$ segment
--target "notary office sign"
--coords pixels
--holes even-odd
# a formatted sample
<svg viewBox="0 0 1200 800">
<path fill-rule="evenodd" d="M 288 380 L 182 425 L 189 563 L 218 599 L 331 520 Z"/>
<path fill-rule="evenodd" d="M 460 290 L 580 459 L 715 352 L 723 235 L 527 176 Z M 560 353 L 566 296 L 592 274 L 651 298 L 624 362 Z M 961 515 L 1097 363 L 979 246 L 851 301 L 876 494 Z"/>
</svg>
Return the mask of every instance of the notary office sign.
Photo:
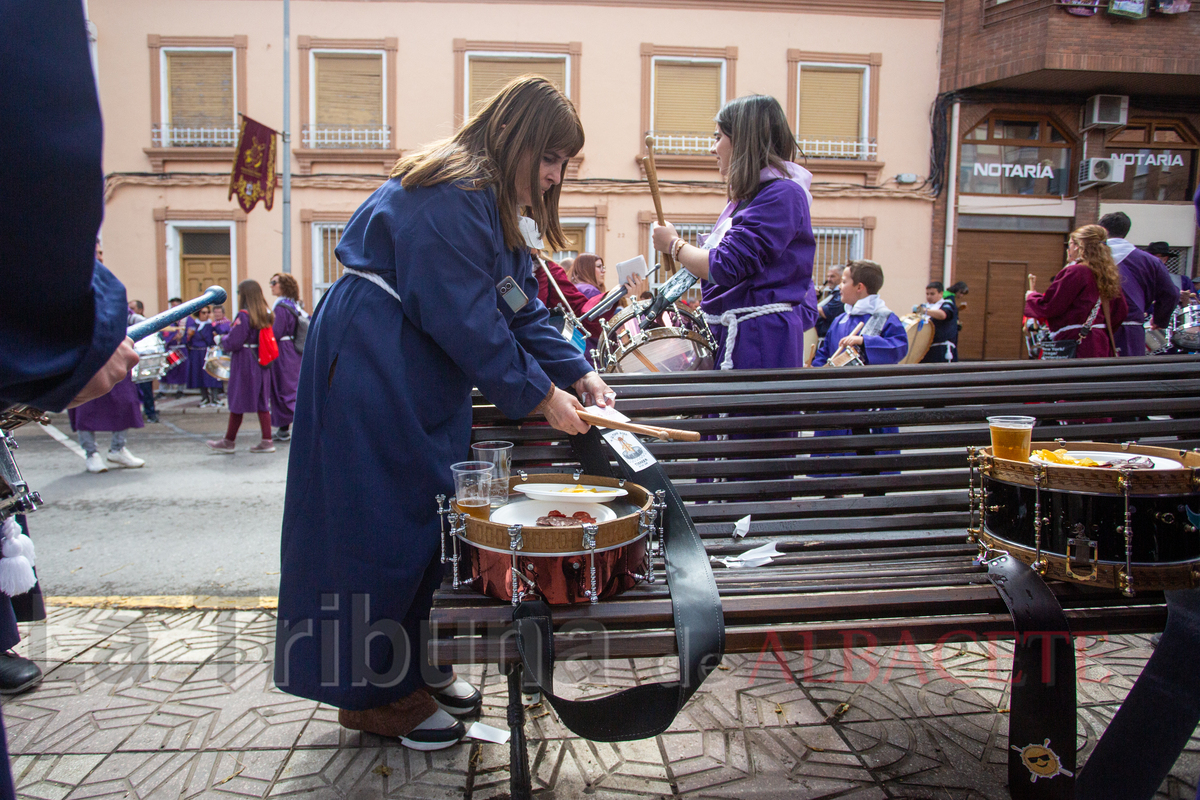
<svg viewBox="0 0 1200 800">
<path fill-rule="evenodd" d="M 1127 167 L 1136 166 L 1144 170 L 1150 167 L 1166 168 L 1187 166 L 1181 154 L 1169 152 L 1130 152 L 1122 153 L 1109 151 L 1108 157 L 1122 160 Z"/>
<path fill-rule="evenodd" d="M 1053 167 L 1049 164 L 1016 164 L 986 163 L 977 161 L 973 164 L 972 177 L 1037 178 L 1048 178 L 1053 179 L 1055 175 Z"/>
</svg>

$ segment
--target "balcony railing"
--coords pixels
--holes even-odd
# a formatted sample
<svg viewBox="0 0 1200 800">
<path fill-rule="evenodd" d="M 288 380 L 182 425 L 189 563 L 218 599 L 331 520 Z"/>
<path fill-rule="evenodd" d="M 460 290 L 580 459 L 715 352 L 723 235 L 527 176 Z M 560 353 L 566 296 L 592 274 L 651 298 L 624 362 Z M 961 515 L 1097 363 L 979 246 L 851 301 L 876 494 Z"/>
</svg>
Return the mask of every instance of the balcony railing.
<svg viewBox="0 0 1200 800">
<path fill-rule="evenodd" d="M 238 129 L 234 127 L 183 127 L 166 124 L 153 124 L 152 129 L 152 147 L 233 147 L 237 145 Z"/>
<path fill-rule="evenodd" d="M 863 160 L 876 161 L 877 146 L 875 139 L 847 140 L 818 140 L 798 139 L 797 144 L 803 156 L 808 158 L 831 159 Z"/>
<path fill-rule="evenodd" d="M 650 133 L 654 138 L 655 154 L 688 155 L 709 155 L 712 143 L 712 134 L 700 134 L 692 132 L 675 132 L 655 131 Z"/>
<path fill-rule="evenodd" d="M 366 127 L 312 125 L 304 125 L 302 129 L 302 147 L 313 149 L 389 149 L 391 140 L 389 126 Z"/>
</svg>

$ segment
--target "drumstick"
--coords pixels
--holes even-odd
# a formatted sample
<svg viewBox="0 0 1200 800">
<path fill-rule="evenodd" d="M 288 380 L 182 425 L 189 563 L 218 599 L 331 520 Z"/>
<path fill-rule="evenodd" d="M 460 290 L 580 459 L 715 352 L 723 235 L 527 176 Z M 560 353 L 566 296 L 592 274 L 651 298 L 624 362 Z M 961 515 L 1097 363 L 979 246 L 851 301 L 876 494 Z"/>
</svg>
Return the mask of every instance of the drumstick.
<svg viewBox="0 0 1200 800">
<path fill-rule="evenodd" d="M 817 348 L 817 344 L 812 344 L 809 350 L 808 356 L 804 363 L 804 366 L 810 366 L 815 356 Z"/>
<path fill-rule="evenodd" d="M 1027 291 L 1034 291 L 1036 282 L 1036 276 L 1033 274 L 1027 274 Z"/>
<path fill-rule="evenodd" d="M 623 422 L 599 415 L 584 411 L 577 411 L 579 418 L 584 421 L 594 425 L 655 437 L 661 439 L 668 439 L 682 441 L 699 441 L 701 436 L 699 432 L 668 428 L 649 426 Z"/>
<path fill-rule="evenodd" d="M 859 334 L 865 325 L 865 322 L 860 322 L 849 336 L 855 336 Z M 830 358 L 828 363 L 832 362 L 834 358 L 841 354 L 845 348 L 840 346 Z"/>
<path fill-rule="evenodd" d="M 660 197 L 654 155 L 654 135 L 647 135 L 646 140 L 648 155 L 642 159 L 645 169 L 659 225 L 666 225 Z M 669 253 L 662 253 L 662 260 L 668 274 L 674 273 L 675 267 L 673 259 Z"/>
</svg>

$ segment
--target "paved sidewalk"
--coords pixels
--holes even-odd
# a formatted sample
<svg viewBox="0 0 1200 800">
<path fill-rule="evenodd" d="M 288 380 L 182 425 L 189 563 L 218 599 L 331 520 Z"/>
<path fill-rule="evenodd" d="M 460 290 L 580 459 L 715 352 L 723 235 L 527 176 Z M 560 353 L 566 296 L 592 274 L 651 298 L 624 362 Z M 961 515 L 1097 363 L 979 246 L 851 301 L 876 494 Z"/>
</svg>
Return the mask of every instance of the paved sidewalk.
<svg viewBox="0 0 1200 800">
<path fill-rule="evenodd" d="M 42 663 L 47 678 L 37 689 L 3 703 L 19 796 L 30 798 L 172 798 L 180 797 L 443 798 L 488 800 L 507 796 L 508 745 L 470 744 L 431 754 L 409 752 L 394 742 L 340 729 L 334 709 L 279 693 L 270 682 L 275 615 L 267 610 L 137 610 L 57 606 L 46 622 L 27 626 L 20 650 Z M 729 656 L 666 733 L 651 740 L 618 744 L 595 744 L 572 736 L 545 707 L 532 708 L 527 726 L 536 789 L 540 798 L 935 798 L 1005 798 L 1009 649 L 1001 643 L 993 654 L 979 646 L 862 649 L 815 653 L 808 664 L 801 653 L 786 654 L 790 671 L 805 678 L 797 686 L 772 657 Z M 1078 746 L 1085 757 L 1150 654 L 1148 636 L 1119 636 L 1108 642 L 1087 641 L 1080 663 Z M 567 694 L 592 695 L 673 673 L 674 664 L 651 659 L 560 667 Z M 1200 766 L 1200 739 L 1196 736 L 1159 793 L 1162 798 L 1193 800 Z M 490 667 L 464 671 L 485 688 L 484 722 L 505 728 L 505 679 Z"/>
</svg>

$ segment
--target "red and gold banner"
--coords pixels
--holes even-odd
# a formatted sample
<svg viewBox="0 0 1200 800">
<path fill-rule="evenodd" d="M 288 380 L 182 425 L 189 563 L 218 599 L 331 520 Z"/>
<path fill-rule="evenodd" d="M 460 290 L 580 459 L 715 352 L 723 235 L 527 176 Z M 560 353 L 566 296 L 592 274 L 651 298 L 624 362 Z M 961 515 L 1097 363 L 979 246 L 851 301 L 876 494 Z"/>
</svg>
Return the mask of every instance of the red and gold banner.
<svg viewBox="0 0 1200 800">
<path fill-rule="evenodd" d="M 239 142 L 232 169 L 229 191 L 229 198 L 236 194 L 240 206 L 246 212 L 250 212 L 259 200 L 263 200 L 265 206 L 269 211 L 272 207 L 275 183 L 276 147 L 276 131 L 241 114 Z"/>
</svg>

